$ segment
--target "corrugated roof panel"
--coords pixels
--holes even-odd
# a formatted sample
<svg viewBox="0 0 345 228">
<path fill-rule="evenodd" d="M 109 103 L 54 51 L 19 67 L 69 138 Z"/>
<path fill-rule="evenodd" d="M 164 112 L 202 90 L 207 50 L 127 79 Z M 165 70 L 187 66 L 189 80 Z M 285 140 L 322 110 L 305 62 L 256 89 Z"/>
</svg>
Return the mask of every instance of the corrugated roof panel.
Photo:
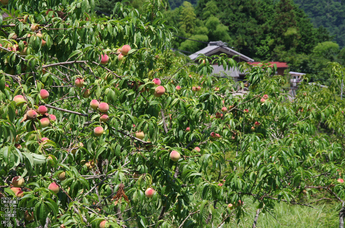
<svg viewBox="0 0 345 228">
<path fill-rule="evenodd" d="M 239 77 L 240 71 L 236 68 L 233 67 L 224 71 L 224 70 L 223 66 L 213 65 L 213 69 L 214 69 L 212 74 L 219 74 L 220 76 L 224 76 Z"/>
</svg>

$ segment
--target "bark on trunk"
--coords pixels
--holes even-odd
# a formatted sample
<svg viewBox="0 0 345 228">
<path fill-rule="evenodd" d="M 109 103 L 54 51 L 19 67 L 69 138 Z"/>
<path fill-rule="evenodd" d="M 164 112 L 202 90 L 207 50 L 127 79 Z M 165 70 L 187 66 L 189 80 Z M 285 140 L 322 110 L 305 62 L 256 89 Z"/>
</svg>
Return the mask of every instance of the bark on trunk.
<svg viewBox="0 0 345 228">
<path fill-rule="evenodd" d="M 339 213 L 339 228 L 344 228 L 344 219 L 345 213 L 345 209 L 344 205 L 345 207 L 345 202 L 342 202 L 342 207 Z"/>
<path fill-rule="evenodd" d="M 257 221 L 260 213 L 261 209 L 257 209 L 255 218 L 253 223 L 252 228 L 256 228 Z"/>
</svg>

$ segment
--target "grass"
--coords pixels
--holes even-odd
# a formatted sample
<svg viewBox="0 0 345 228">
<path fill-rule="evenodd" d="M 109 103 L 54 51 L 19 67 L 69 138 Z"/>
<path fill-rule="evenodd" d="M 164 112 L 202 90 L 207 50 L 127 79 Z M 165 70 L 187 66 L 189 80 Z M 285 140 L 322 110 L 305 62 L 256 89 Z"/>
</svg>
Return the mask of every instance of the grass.
<svg viewBox="0 0 345 228">
<path fill-rule="evenodd" d="M 304 206 L 296 205 L 288 205 L 282 202 L 277 204 L 273 211 L 270 212 L 260 213 L 257 224 L 257 228 L 279 228 L 283 227 L 304 228 L 334 228 L 339 227 L 339 218 L 338 216 L 340 208 L 340 205 L 333 203 L 314 205 L 313 204 L 314 208 Z M 240 228 L 244 227 L 247 228 L 252 226 L 256 212 L 256 205 L 250 205 L 250 200 L 248 199 L 247 203 L 247 207 L 246 216 L 242 218 L 240 223 L 236 224 L 235 218 L 231 224 L 225 225 L 222 227 Z"/>
</svg>

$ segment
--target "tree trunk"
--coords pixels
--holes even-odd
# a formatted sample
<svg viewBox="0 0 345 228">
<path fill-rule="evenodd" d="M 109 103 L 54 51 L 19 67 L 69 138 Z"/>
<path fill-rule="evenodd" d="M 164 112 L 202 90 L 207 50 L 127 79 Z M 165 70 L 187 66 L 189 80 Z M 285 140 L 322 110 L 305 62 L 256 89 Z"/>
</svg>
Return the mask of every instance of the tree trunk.
<svg viewBox="0 0 345 228">
<path fill-rule="evenodd" d="M 342 207 L 339 213 L 339 228 L 344 228 L 344 219 L 345 213 L 345 209 L 344 205 L 345 207 L 345 202 L 342 202 Z"/>
<path fill-rule="evenodd" d="M 261 209 L 257 209 L 255 218 L 253 223 L 252 228 L 256 228 L 257 221 L 260 213 Z"/>
</svg>

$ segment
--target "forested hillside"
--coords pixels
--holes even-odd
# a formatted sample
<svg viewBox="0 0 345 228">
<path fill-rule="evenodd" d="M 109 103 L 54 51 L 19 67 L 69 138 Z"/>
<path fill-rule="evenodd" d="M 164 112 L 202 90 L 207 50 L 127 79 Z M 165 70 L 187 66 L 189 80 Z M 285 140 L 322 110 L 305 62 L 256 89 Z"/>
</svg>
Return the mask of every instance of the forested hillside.
<svg viewBox="0 0 345 228">
<path fill-rule="evenodd" d="M 334 38 L 334 39 L 341 47 L 345 46 L 345 0 L 338 1 L 334 0 L 325 1 L 315 0 L 294 0 L 296 4 L 298 4 L 306 13 L 310 18 L 315 27 L 319 27 L 322 26 L 326 28 Z"/>
<path fill-rule="evenodd" d="M 342 5 L 338 1 L 337 14 L 332 13 L 333 8 L 324 9 L 325 14 L 318 13 L 324 22 L 317 24 L 317 17 L 311 20 L 302 8 L 309 5 L 304 1 L 301 8 L 291 0 L 276 1 L 272 0 L 247 0 L 243 1 L 237 0 L 198 0 L 188 1 L 170 0 L 168 5 L 166 1 L 159 1 L 166 6 L 163 12 L 165 23 L 174 34 L 173 47 L 188 55 L 205 47 L 209 41 L 221 40 L 236 50 L 258 61 L 284 61 L 289 63 L 290 70 L 309 73 L 313 79 L 327 83 L 330 74 L 327 68 L 329 61 L 336 61 L 343 64 L 345 60 L 345 49 L 341 49 L 343 42 L 335 43 L 331 35 L 336 34 L 336 41 L 341 38 L 341 21 L 345 14 L 341 14 Z M 115 2 L 120 1 L 141 11 L 142 5 L 138 0 L 99 0 L 98 10 L 112 15 Z M 316 7 L 307 7 L 309 11 L 318 12 Z M 332 27 L 332 23 L 340 26 L 340 27 Z M 331 34 L 327 31 L 331 26 Z M 322 7 L 321 2 L 317 7 Z M 325 18 L 329 18 L 328 22 Z"/>
</svg>

